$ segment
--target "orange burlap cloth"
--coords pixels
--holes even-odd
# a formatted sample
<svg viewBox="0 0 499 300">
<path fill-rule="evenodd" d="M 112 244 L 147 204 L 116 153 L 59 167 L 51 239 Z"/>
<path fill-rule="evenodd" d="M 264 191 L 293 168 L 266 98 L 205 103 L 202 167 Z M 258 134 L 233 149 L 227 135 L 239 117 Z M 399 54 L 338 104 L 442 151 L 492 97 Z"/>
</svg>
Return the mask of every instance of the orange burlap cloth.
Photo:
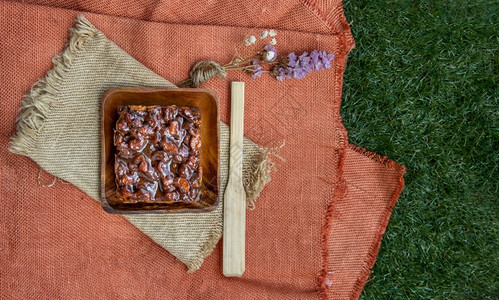
<svg viewBox="0 0 499 300">
<path fill-rule="evenodd" d="M 32 1 L 43 6 L 0 1 L 0 53 L 2 73 L 0 91 L 4 121 L 0 124 L 1 188 L 3 199 L 0 214 L 0 298 L 13 299 L 39 298 L 62 299 L 115 298 L 188 299 L 341 299 L 358 298 L 373 264 L 392 208 L 402 189 L 404 168 L 391 161 L 348 144 L 339 114 L 342 78 L 348 52 L 354 44 L 339 1 L 198 1 L 176 1 L 165 3 L 154 1 L 49 1 Z M 110 39 L 153 71 L 173 82 L 183 80 L 194 62 L 207 59 L 225 62 L 233 55 L 234 44 L 247 34 L 258 33 L 258 27 L 279 29 L 278 52 L 324 49 L 336 54 L 333 69 L 312 75 L 300 81 L 292 80 L 279 83 L 269 76 L 254 80 L 242 73 L 231 73 L 227 81 L 216 79 L 204 85 L 217 91 L 220 97 L 222 120 L 228 121 L 229 80 L 243 80 L 247 82 L 246 136 L 258 143 L 271 145 L 285 139 L 287 145 L 279 152 L 286 160 L 257 201 L 257 208 L 247 214 L 247 245 L 246 272 L 242 278 L 223 278 L 221 271 L 220 244 L 195 274 L 187 274 L 183 265 L 175 262 L 172 256 L 120 216 L 105 214 L 97 203 L 73 186 L 59 183 L 49 190 L 39 187 L 35 180 L 38 168 L 30 159 L 7 152 L 22 97 L 34 82 L 51 68 L 50 59 L 64 48 L 62 43 L 76 15 L 76 10 L 89 12 L 84 15 Z"/>
</svg>

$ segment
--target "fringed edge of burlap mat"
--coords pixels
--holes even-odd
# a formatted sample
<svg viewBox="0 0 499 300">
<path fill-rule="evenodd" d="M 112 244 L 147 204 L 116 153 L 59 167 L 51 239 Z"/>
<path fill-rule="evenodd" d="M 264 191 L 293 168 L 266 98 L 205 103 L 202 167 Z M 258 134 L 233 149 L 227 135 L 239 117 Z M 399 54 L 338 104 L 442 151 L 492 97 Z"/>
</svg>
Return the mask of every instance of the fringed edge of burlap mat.
<svg viewBox="0 0 499 300">
<path fill-rule="evenodd" d="M 52 60 L 53 64 L 53 68 L 49 70 L 45 76 L 39 79 L 32 87 L 29 93 L 26 94 L 21 106 L 22 111 L 16 119 L 17 124 L 15 133 L 11 140 L 9 151 L 20 155 L 29 156 L 36 145 L 36 141 L 51 110 L 52 103 L 57 102 L 57 95 L 66 74 L 71 67 L 73 60 L 81 49 L 82 50 L 85 43 L 88 39 L 100 34 L 100 31 L 94 27 L 91 23 L 82 16 L 78 15 L 75 22 L 75 28 L 70 28 L 70 37 L 65 48 L 61 54 L 56 54 Z"/>
<path fill-rule="evenodd" d="M 36 148 L 36 142 L 43 129 L 44 122 L 49 116 L 53 104 L 58 101 L 57 96 L 65 76 L 70 69 L 73 60 L 84 47 L 86 41 L 103 34 L 81 15 L 77 15 L 75 22 L 75 27 L 69 29 L 70 36 L 66 46 L 62 53 L 55 55 L 52 60 L 53 68 L 49 70 L 45 76 L 39 79 L 25 96 L 21 106 L 21 112 L 17 118 L 16 132 L 11 139 L 10 145 L 8 150 L 13 153 L 29 157 Z M 248 209 L 254 209 L 256 201 L 266 184 L 271 181 L 270 173 L 277 170 L 272 158 L 277 158 L 282 161 L 285 160 L 277 154 L 278 150 L 284 146 L 284 141 L 281 146 L 270 148 L 259 146 L 261 157 L 252 162 L 253 166 L 249 176 L 245 177 L 243 182 L 246 192 Z M 223 220 L 219 224 L 215 224 L 208 240 L 201 249 L 199 256 L 187 264 L 189 274 L 198 270 L 207 256 L 211 254 L 222 236 Z"/>
</svg>

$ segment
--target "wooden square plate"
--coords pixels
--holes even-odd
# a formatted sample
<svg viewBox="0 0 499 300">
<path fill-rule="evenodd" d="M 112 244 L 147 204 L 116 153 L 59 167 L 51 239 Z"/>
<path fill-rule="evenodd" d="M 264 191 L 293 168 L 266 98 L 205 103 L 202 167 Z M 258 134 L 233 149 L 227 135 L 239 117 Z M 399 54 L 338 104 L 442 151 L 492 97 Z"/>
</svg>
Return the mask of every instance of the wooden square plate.
<svg viewBox="0 0 499 300">
<path fill-rule="evenodd" d="M 110 213 L 130 214 L 135 213 L 170 213 L 193 212 L 207 212 L 212 210 L 218 205 L 219 181 L 219 106 L 218 97 L 214 91 L 209 89 L 191 89 L 187 88 L 169 89 L 133 87 L 112 88 L 103 93 L 102 98 L 101 123 L 101 201 L 103 209 Z M 183 202 L 167 203 L 122 203 L 116 194 L 116 187 L 114 166 L 116 149 L 113 142 L 114 128 L 119 117 L 118 110 L 120 106 L 136 105 L 149 106 L 158 105 L 163 106 L 174 105 L 192 107 L 200 109 L 201 115 L 201 134 L 200 165 L 203 170 L 200 201 L 188 203 Z"/>
</svg>

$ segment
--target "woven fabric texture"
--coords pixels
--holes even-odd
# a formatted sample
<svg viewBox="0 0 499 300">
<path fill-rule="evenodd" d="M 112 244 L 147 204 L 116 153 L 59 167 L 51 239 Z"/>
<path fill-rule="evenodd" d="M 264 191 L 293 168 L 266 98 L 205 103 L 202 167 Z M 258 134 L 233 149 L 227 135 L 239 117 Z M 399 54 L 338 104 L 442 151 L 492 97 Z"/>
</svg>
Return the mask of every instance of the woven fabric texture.
<svg viewBox="0 0 499 300">
<path fill-rule="evenodd" d="M 0 91 L 5 109 L 6 122 L 2 124 L 1 139 L 3 194 L 7 200 L 1 211 L 0 235 L 2 274 L 0 281 L 2 297 L 11 298 L 28 298 L 35 295 L 53 298 L 72 298 L 237 299 L 314 299 L 318 298 L 347 299 L 358 298 L 372 266 L 390 213 L 403 185 L 403 167 L 369 152 L 349 146 L 339 114 L 342 78 L 348 52 L 354 45 L 339 1 L 285 1 L 253 3 L 183 1 L 163 3 L 145 1 L 139 5 L 132 1 L 49 1 L 32 1 L 45 7 L 11 2 L 1 2 L 2 41 L 0 47 L 4 75 Z M 51 68 L 50 58 L 63 49 L 61 44 L 76 15 L 76 10 L 89 12 L 84 15 L 121 48 L 154 72 L 175 83 L 184 79 L 195 61 L 210 59 L 221 62 L 229 61 L 236 45 L 245 35 L 258 33 L 260 27 L 278 29 L 278 52 L 308 51 L 316 47 L 336 54 L 332 70 L 312 74 L 304 80 L 279 83 L 269 76 L 254 80 L 241 73 L 230 73 L 227 82 L 217 78 L 202 86 L 217 90 L 221 101 L 221 120 L 228 120 L 229 80 L 246 80 L 247 102 L 245 120 L 245 135 L 260 145 L 275 146 L 286 140 L 286 146 L 278 153 L 286 159 L 258 199 L 257 208 L 247 214 L 247 244 L 246 272 L 242 278 L 223 278 L 221 271 L 221 253 L 219 244 L 197 272 L 190 274 L 165 251 L 120 217 L 104 213 L 96 202 L 72 186 L 58 183 L 51 189 L 40 188 L 34 181 L 38 168 L 32 161 L 6 151 L 22 96 L 36 80 Z"/>
<path fill-rule="evenodd" d="M 101 96 L 104 91 L 113 87 L 130 86 L 148 86 L 168 88 L 177 87 L 154 73 L 138 62 L 109 40 L 97 29 L 83 17 L 79 16 L 71 33 L 67 48 L 63 53 L 54 59 L 54 67 L 27 95 L 23 113 L 19 116 L 17 132 L 11 142 L 11 152 L 29 157 L 46 171 L 76 186 L 93 198 L 100 202 L 100 153 L 101 125 L 100 120 Z M 222 235 L 223 217 L 223 196 L 220 196 L 220 205 L 211 213 L 124 215 L 129 221 L 180 260 L 192 271 L 197 270 L 206 256 L 210 253 Z M 256 195 L 253 193 L 257 184 L 257 195 L 263 187 L 262 181 L 269 177 L 270 168 L 266 151 L 245 138 L 243 153 L 243 179 L 248 190 L 247 202 L 251 203 Z M 220 123 L 220 195 L 223 195 L 228 178 L 229 146 L 229 138 L 230 130 L 226 124 Z M 262 168 L 255 170 L 255 166 L 263 166 Z"/>
</svg>

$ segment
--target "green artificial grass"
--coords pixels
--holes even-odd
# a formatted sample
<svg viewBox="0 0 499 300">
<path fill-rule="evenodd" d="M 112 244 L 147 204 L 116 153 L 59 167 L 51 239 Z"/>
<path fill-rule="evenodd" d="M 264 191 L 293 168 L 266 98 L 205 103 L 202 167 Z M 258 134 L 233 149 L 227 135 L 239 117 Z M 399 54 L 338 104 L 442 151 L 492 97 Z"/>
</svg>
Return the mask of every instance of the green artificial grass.
<svg viewBox="0 0 499 300">
<path fill-rule="evenodd" d="M 406 166 L 405 187 L 390 220 L 373 273 L 362 294 L 361 299 L 499 299 L 499 234 L 497 197 L 498 193 L 498 111 L 498 62 L 499 2 L 483 0 L 456 1 L 417 1 L 403 0 L 371 1 L 351 0 L 345 2 L 345 12 L 356 41 L 356 48 L 350 53 L 344 79 L 342 117 L 352 143 L 386 156 Z"/>
</svg>

